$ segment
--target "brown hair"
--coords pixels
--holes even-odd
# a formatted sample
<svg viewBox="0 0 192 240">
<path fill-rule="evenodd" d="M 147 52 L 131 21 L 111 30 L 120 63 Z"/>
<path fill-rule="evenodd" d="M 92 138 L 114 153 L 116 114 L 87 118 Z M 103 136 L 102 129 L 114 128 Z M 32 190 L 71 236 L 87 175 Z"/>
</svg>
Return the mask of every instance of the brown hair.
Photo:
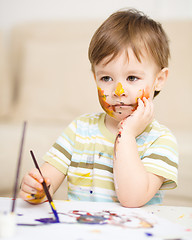
<svg viewBox="0 0 192 240">
<path fill-rule="evenodd" d="M 121 10 L 114 13 L 107 19 L 104 22 L 97 30 L 93 36 L 90 43 L 89 48 L 88 54 L 90 62 L 92 67 L 92 71 L 94 72 L 94 66 L 98 64 L 106 57 L 111 55 L 109 62 L 115 58 L 121 51 L 129 47 L 131 47 L 139 62 L 141 59 L 143 46 L 150 55 L 151 55 L 157 65 L 161 69 L 168 66 L 168 60 L 170 56 L 169 43 L 167 36 L 162 27 L 161 24 L 151 19 L 143 13 L 134 9 L 129 9 L 127 10 Z M 155 95 L 156 95 L 160 92 L 156 92 Z"/>
</svg>

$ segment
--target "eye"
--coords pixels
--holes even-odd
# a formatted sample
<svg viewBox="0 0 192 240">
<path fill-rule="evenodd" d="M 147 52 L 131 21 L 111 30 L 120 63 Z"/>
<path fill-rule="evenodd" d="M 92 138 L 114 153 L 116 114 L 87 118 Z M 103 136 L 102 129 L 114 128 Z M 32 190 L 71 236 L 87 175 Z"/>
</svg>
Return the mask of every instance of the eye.
<svg viewBox="0 0 192 240">
<path fill-rule="evenodd" d="M 114 80 L 109 76 L 105 76 L 101 78 L 101 81 L 108 82 Z"/>
<path fill-rule="evenodd" d="M 127 80 L 133 82 L 138 80 L 139 78 L 135 76 L 128 76 Z"/>
</svg>

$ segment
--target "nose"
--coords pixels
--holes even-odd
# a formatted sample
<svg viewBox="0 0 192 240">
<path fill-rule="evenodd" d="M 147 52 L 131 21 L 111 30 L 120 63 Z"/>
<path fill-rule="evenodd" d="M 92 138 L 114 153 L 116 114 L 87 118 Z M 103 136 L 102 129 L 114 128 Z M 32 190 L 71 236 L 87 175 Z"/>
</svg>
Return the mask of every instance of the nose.
<svg viewBox="0 0 192 240">
<path fill-rule="evenodd" d="M 114 95 L 117 96 L 121 97 L 119 96 L 125 96 L 125 92 L 121 83 L 119 81 L 116 87 Z"/>
</svg>

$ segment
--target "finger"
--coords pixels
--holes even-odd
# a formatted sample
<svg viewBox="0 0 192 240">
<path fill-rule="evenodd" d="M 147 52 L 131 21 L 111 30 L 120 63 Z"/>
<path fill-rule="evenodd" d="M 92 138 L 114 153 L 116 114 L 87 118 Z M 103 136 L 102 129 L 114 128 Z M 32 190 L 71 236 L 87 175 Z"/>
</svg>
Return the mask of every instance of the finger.
<svg viewBox="0 0 192 240">
<path fill-rule="evenodd" d="M 38 191 L 34 188 L 31 188 L 33 187 L 26 185 L 28 184 L 22 184 L 21 190 L 26 193 L 31 194 L 37 194 Z"/>
<path fill-rule="evenodd" d="M 151 98 L 150 101 L 151 112 L 152 120 L 154 117 L 154 104 Z"/>
<path fill-rule="evenodd" d="M 32 188 L 37 190 L 38 191 L 42 191 L 43 189 L 43 188 L 42 184 L 30 175 L 26 175 L 23 179 L 22 186 L 22 188 L 25 184 L 31 187 Z"/>
<path fill-rule="evenodd" d="M 43 182 L 43 178 L 38 169 L 32 169 L 29 173 L 30 176 L 34 178 L 39 182 L 42 183 Z"/>
<path fill-rule="evenodd" d="M 48 188 L 49 187 L 50 187 L 51 184 L 50 179 L 46 177 L 45 179 L 44 177 L 45 182 Z"/>
<path fill-rule="evenodd" d="M 44 193 L 40 194 L 29 194 L 23 191 L 20 191 L 19 195 L 23 200 L 33 204 L 43 203 L 42 202 L 46 201 L 46 197 Z"/>
<path fill-rule="evenodd" d="M 138 105 L 137 109 L 133 112 L 132 116 L 135 116 L 139 114 L 142 114 L 144 110 L 144 103 L 139 97 L 138 101 Z"/>
<path fill-rule="evenodd" d="M 34 169 L 28 174 L 39 182 L 42 183 L 44 181 L 45 181 L 47 186 L 51 185 L 50 184 L 50 179 L 46 177 L 43 177 L 40 173 L 38 169 Z"/>
<path fill-rule="evenodd" d="M 143 100 L 145 105 L 145 111 L 143 116 L 147 118 L 149 122 L 151 122 L 154 116 L 154 107 L 153 102 L 150 98 L 148 99 L 144 98 Z"/>
<path fill-rule="evenodd" d="M 146 99 L 146 104 L 149 108 L 151 113 L 155 112 L 154 111 L 154 107 L 153 100 L 151 98 L 147 98 L 149 99 Z"/>
</svg>

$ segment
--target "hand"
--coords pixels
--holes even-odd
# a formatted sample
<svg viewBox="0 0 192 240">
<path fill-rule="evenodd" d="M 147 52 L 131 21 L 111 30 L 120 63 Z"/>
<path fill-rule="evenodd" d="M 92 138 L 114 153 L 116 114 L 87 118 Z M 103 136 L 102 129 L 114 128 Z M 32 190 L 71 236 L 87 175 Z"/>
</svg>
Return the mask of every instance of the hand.
<svg viewBox="0 0 192 240">
<path fill-rule="evenodd" d="M 46 201 L 46 198 L 44 190 L 42 185 L 43 179 L 38 170 L 35 168 L 36 169 L 32 169 L 28 174 L 27 173 L 24 177 L 21 184 L 21 188 L 19 194 L 22 199 L 29 202 L 29 203 L 36 204 Z M 45 183 L 46 181 L 47 186 L 50 186 L 50 180 L 47 178 L 45 178 Z"/>
<path fill-rule="evenodd" d="M 138 100 L 138 106 L 136 110 L 129 116 L 120 122 L 119 127 L 119 134 L 123 134 L 123 133 L 132 135 L 132 136 L 136 137 L 143 132 L 149 123 L 151 123 L 154 117 L 154 109 L 152 100 L 150 98 L 146 99 L 144 96 L 143 100 L 139 99 Z"/>
</svg>

